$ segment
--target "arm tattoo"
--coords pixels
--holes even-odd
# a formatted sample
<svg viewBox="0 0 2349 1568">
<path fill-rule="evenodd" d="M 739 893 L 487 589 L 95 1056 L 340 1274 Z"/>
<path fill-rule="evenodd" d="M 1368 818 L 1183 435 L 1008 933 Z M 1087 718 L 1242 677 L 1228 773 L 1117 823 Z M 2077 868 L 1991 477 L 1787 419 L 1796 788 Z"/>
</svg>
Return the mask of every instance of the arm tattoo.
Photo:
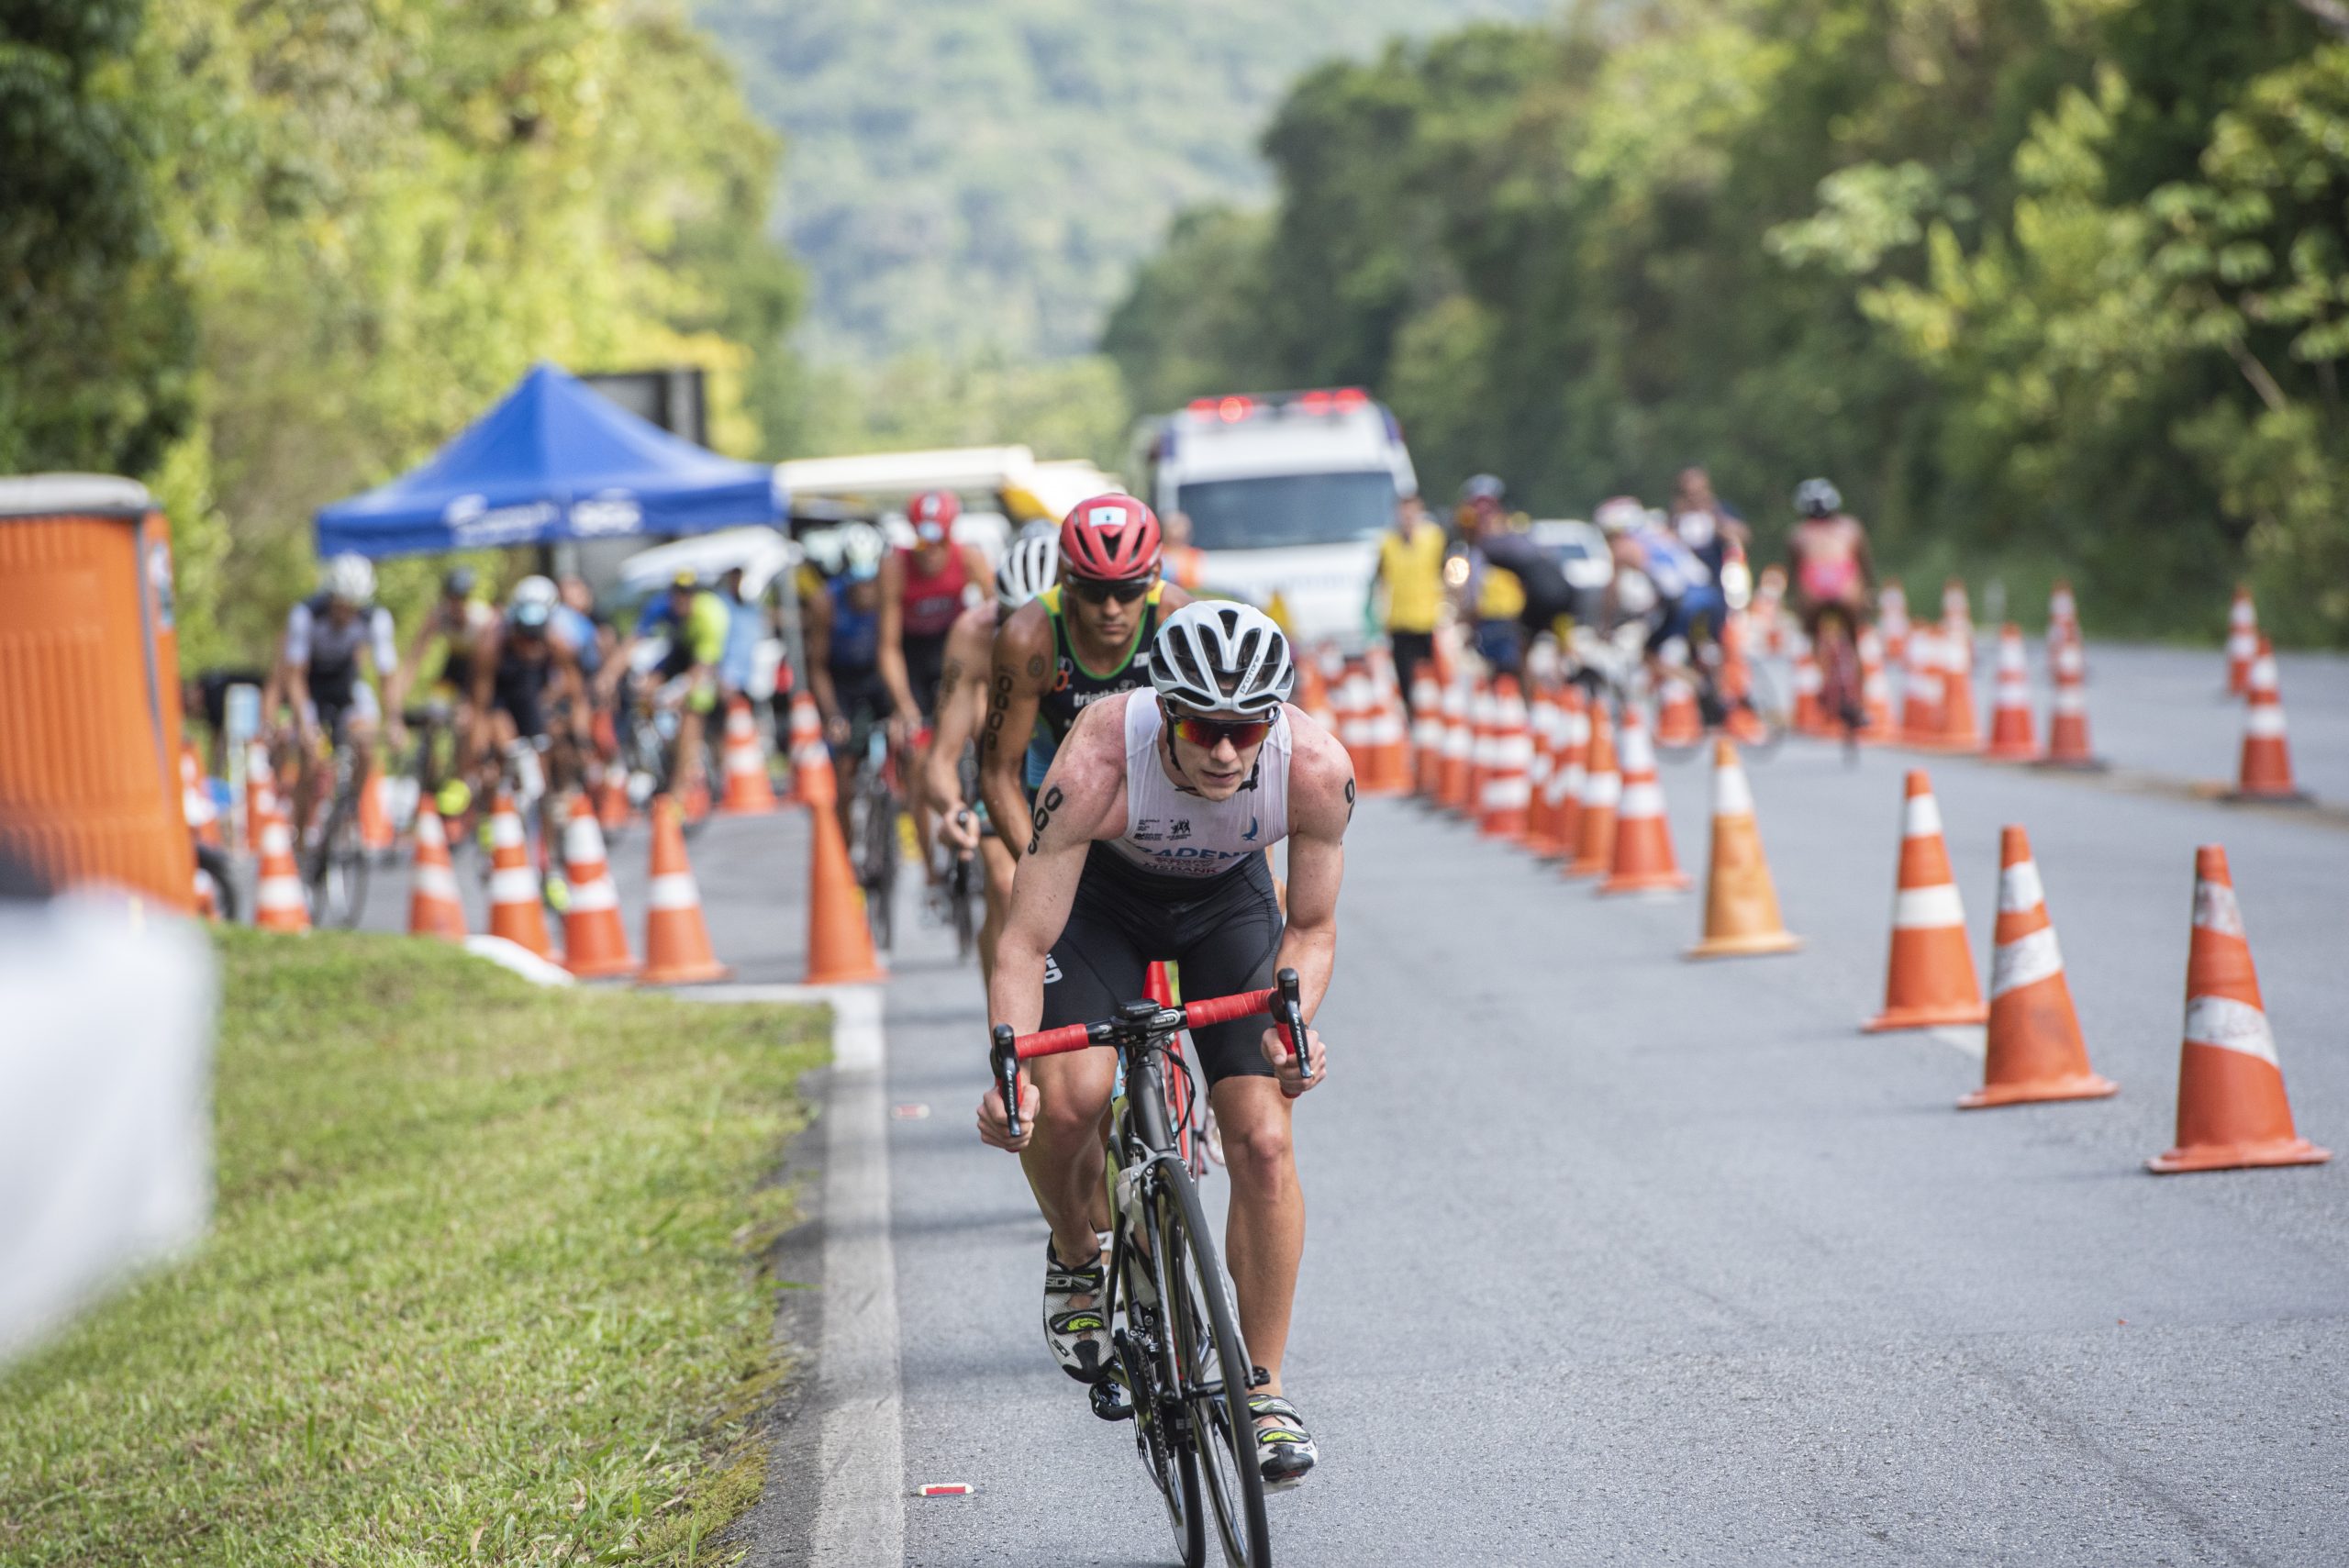
<svg viewBox="0 0 2349 1568">
<path fill-rule="evenodd" d="M 1343 791 L 1348 808 L 1347 820 L 1350 825 L 1356 800 L 1356 783 L 1351 776 L 1345 783 Z"/>
<path fill-rule="evenodd" d="M 1042 654 L 1031 656 L 1027 665 L 1027 673 L 1032 679 L 1041 679 L 1047 670 L 1047 661 Z"/>
<path fill-rule="evenodd" d="M 1063 803 L 1064 796 L 1060 786 L 1053 786 L 1047 791 L 1035 806 L 1032 818 L 1033 835 L 1026 852 L 1032 857 L 1040 851 L 1041 835 L 1050 822 L 1052 812 Z"/>
<path fill-rule="evenodd" d="M 955 692 L 959 684 L 963 667 L 961 660 L 950 658 L 945 662 L 941 675 L 936 706 L 941 709 Z"/>
<path fill-rule="evenodd" d="M 1013 688 L 1012 676 L 998 670 L 992 682 L 987 717 L 981 742 L 982 753 L 994 754 L 999 751 L 1001 736 Z"/>
</svg>

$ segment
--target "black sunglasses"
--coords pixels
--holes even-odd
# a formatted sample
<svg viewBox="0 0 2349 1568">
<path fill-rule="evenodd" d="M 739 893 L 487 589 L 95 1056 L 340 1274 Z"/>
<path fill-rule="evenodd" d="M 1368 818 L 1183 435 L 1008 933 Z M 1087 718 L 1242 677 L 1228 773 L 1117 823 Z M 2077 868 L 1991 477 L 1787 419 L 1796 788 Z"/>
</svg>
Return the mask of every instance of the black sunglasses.
<svg viewBox="0 0 2349 1568">
<path fill-rule="evenodd" d="M 1145 596 L 1152 585 L 1152 580 L 1147 578 L 1123 581 L 1102 581 L 1071 576 L 1066 584 L 1075 595 L 1090 604 L 1101 605 L 1114 600 L 1120 603 L 1133 602 Z"/>
</svg>

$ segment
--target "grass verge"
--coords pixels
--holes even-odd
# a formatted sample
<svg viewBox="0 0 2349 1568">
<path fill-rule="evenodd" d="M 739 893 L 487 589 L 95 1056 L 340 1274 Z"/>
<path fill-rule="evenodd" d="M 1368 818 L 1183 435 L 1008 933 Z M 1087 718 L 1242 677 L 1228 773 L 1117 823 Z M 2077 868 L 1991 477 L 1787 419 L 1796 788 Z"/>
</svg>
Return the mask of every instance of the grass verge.
<svg viewBox="0 0 2349 1568">
<path fill-rule="evenodd" d="M 216 1087 L 219 1198 L 212 1234 L 194 1259 L 138 1284 L 0 1379 L 0 1561 L 12 1565 L 716 1562 L 711 1538 L 757 1496 L 762 1470 L 748 1422 L 783 1370 L 769 1341 L 775 1285 L 755 1261 L 789 1218 L 790 1195 L 768 1184 L 782 1144 L 803 1119 L 794 1079 L 825 1055 L 824 1015 L 814 1009 L 694 1005 L 657 996 L 540 989 L 435 942 L 319 933 L 295 940 L 230 930 L 220 935 L 224 998 Z"/>
</svg>

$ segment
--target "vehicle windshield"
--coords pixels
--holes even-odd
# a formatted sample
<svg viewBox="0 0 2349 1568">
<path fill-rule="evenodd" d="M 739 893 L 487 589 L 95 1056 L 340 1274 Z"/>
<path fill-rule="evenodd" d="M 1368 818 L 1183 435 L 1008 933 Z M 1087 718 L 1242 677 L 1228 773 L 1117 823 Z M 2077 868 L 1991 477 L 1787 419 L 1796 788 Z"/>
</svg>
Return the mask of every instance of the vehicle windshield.
<svg viewBox="0 0 2349 1568">
<path fill-rule="evenodd" d="M 1373 539 L 1392 522 L 1397 495 L 1391 473 L 1379 471 L 1285 475 L 1186 483 L 1178 489 L 1176 506 L 1190 519 L 1192 545 L 1210 550 L 1275 548 L 1347 542 Z"/>
</svg>

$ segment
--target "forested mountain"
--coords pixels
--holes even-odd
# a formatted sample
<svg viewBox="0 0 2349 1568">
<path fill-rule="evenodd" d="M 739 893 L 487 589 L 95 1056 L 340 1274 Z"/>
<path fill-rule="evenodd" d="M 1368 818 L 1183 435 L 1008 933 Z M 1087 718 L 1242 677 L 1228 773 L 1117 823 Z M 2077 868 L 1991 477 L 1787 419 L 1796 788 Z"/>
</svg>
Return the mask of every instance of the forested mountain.
<svg viewBox="0 0 2349 1568">
<path fill-rule="evenodd" d="M 1134 261 L 1158 245 L 1170 215 L 1187 203 L 1258 198 L 1265 186 L 1254 143 L 1267 113 L 1297 71 L 1334 54 L 1370 55 L 1390 33 L 1423 33 L 1479 17 L 1529 17 L 1554 8 L 1553 0 L 696 0 L 696 15 L 733 55 L 754 108 L 785 134 L 789 149 L 782 209 L 791 244 L 811 273 L 807 344 L 817 358 L 874 360 L 917 350 L 964 360 L 982 348 L 1055 355 L 1088 350 Z"/>
<path fill-rule="evenodd" d="M 1479 28 L 1303 77 L 1264 133 L 1279 191 L 1273 210 L 1189 213 L 1114 316 L 1104 339 L 1142 408 L 1230 386 L 1367 383 L 1397 406 L 1431 487 L 1496 469 L 1536 511 L 1580 513 L 1617 490 L 1661 497 L 1676 466 L 1702 462 L 1774 539 L 1799 477 L 1829 473 L 1912 575 L 1996 562 L 2028 600 L 2063 569 L 2083 576 L 2099 624 L 2158 635 L 2216 632 L 2238 573 L 2259 583 L 2262 620 L 2299 638 L 2349 641 L 2349 427 L 2339 379 L 2349 330 L 2349 29 L 2318 0 L 1649 0 L 1580 8 L 1559 25 Z"/>
</svg>

